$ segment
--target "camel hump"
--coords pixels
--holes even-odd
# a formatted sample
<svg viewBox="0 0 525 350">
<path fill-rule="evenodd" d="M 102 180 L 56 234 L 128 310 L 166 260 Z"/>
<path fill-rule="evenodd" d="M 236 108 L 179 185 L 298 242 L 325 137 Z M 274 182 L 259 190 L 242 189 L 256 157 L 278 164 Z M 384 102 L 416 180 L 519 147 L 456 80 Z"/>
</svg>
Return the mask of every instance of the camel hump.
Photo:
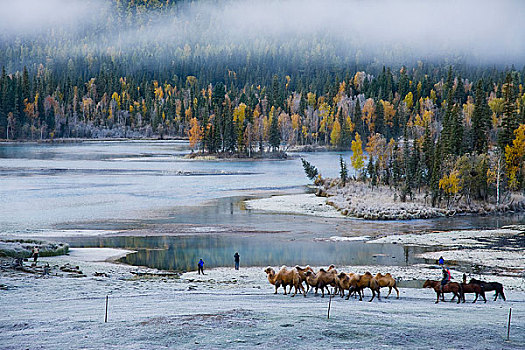
<svg viewBox="0 0 525 350">
<path fill-rule="evenodd" d="M 370 272 L 367 271 L 367 273 L 366 271 L 364 275 L 368 276 L 372 276 Z"/>
<path fill-rule="evenodd" d="M 327 273 L 325 272 L 327 271 L 322 268 L 320 268 L 319 272 L 320 272 Z"/>
<path fill-rule="evenodd" d="M 386 277 L 392 277 L 390 273 L 386 273 L 385 276 Z"/>
</svg>

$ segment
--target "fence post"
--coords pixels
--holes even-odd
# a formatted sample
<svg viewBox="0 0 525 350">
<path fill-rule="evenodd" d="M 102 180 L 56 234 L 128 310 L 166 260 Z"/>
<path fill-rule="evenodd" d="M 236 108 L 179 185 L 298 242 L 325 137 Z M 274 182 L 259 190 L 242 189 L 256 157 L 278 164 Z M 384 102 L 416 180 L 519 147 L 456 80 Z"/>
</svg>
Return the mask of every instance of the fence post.
<svg viewBox="0 0 525 350">
<path fill-rule="evenodd" d="M 509 341 L 510 336 L 510 332 L 511 318 L 511 314 L 512 308 L 510 308 L 509 311 L 508 323 L 507 330 L 507 341 Z"/>
<path fill-rule="evenodd" d="M 330 293 L 330 290 L 328 289 L 330 294 L 329 303 L 328 309 L 328 313 L 327 317 L 329 320 L 330 314 L 331 302 L 333 293 Z M 335 288 L 334 290 L 331 292 L 335 292 Z"/>
<path fill-rule="evenodd" d="M 106 300 L 105 315 L 105 323 L 107 323 L 108 315 L 108 295 L 106 295 Z"/>
</svg>

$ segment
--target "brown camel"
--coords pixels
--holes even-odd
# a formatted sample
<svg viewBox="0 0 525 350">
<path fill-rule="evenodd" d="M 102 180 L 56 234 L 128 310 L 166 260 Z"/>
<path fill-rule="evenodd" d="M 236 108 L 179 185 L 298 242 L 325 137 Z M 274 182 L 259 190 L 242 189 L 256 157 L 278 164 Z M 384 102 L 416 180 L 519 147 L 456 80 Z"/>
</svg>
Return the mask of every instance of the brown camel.
<svg viewBox="0 0 525 350">
<path fill-rule="evenodd" d="M 313 273 L 313 269 L 308 265 L 305 267 L 304 268 L 297 265 L 296 264 L 295 268 L 298 272 L 301 279 L 301 285 L 304 281 L 306 284 L 306 294 L 309 292 L 310 286 L 306 281 L 306 272 L 308 271 L 312 271 Z M 291 286 L 290 287 L 291 289 Z"/>
<path fill-rule="evenodd" d="M 430 288 L 434 289 L 437 295 L 436 305 L 439 301 L 440 294 L 444 302 L 444 293 L 453 293 L 454 297 L 457 297 L 458 299 L 457 303 L 459 304 L 462 298 L 463 293 L 462 288 L 460 284 L 455 282 L 449 282 L 441 288 L 441 281 L 430 280 L 426 280 L 422 288 Z"/>
<path fill-rule="evenodd" d="M 329 286 L 335 286 L 335 277 L 337 273 L 335 268 L 331 268 L 327 271 L 321 268 L 317 274 L 315 274 L 311 271 L 306 271 L 306 278 L 307 284 L 311 286 L 311 287 L 315 287 L 315 292 L 316 296 L 319 288 L 322 292 L 322 297 L 324 297 L 324 289 L 327 289 L 328 294 L 330 295 Z"/>
<path fill-rule="evenodd" d="M 336 276 L 336 283 L 341 293 L 341 297 L 344 297 L 344 291 L 348 289 L 348 294 L 346 298 L 346 300 L 348 300 L 352 293 L 356 293 L 357 289 L 357 283 L 359 279 L 359 275 L 357 275 L 353 273 L 346 273 L 342 272 Z"/>
<path fill-rule="evenodd" d="M 288 294 L 285 287 L 289 285 L 295 288 L 294 294 L 291 296 L 293 297 L 297 294 L 298 290 L 302 290 L 303 295 L 306 297 L 306 294 L 302 285 L 301 280 L 299 274 L 296 269 L 292 269 L 288 270 L 286 266 L 283 266 L 276 275 L 274 268 L 268 267 L 264 270 L 267 274 L 268 281 L 275 286 L 275 294 L 277 294 L 278 289 L 281 285 L 284 290 L 284 295 Z"/>
<path fill-rule="evenodd" d="M 372 298 L 368 301 L 370 302 L 375 298 L 376 292 L 378 300 L 380 300 L 380 289 L 378 281 L 372 276 L 370 272 L 366 272 L 365 274 L 361 275 L 357 283 L 357 290 L 359 294 L 360 299 L 358 300 L 362 301 L 362 294 L 365 288 L 369 288 L 372 292 Z"/>
<path fill-rule="evenodd" d="M 380 288 L 384 287 L 388 287 L 389 288 L 389 292 L 386 298 L 391 294 L 392 288 L 396 291 L 397 295 L 397 299 L 399 299 L 399 291 L 397 287 L 396 280 L 392 277 L 390 273 L 386 273 L 385 275 L 380 274 L 382 273 L 377 273 L 375 277 L 375 278 L 378 282 Z"/>
</svg>

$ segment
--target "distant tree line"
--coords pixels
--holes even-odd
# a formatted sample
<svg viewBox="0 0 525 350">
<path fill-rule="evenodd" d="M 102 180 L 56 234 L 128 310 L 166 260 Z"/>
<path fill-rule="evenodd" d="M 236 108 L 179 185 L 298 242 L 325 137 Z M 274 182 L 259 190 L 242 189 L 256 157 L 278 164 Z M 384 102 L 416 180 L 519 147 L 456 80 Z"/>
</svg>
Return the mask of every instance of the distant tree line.
<svg viewBox="0 0 525 350">
<path fill-rule="evenodd" d="M 351 163 L 363 179 L 400 188 L 403 198 L 409 198 L 415 191 L 428 190 L 432 201 L 453 200 L 459 197 L 500 201 L 504 189 L 524 190 L 525 95 L 523 89 L 525 69 L 519 71 L 513 67 L 491 67 L 463 63 L 460 58 L 443 61 L 410 62 L 389 67 L 381 66 L 373 59 L 360 59 L 351 53 L 340 51 L 324 38 L 313 38 L 312 42 L 292 44 L 293 38 L 280 44 L 261 42 L 260 47 L 222 42 L 204 47 L 189 43 L 171 46 L 142 42 L 120 53 L 114 46 L 104 51 L 87 49 L 75 55 L 69 55 L 78 42 L 89 41 L 100 35 L 102 41 L 111 39 L 90 28 L 69 35 L 66 28 L 58 28 L 35 37 L 12 39 L 0 33 L 0 138 L 16 140 L 105 137 L 188 137 L 193 150 L 212 153 L 220 152 L 250 156 L 254 154 L 293 146 L 314 145 L 353 151 Z M 149 23 L 151 11 L 166 12 L 175 10 L 186 1 L 119 1 L 104 26 L 110 28 L 116 24 L 130 27 Z"/>
</svg>

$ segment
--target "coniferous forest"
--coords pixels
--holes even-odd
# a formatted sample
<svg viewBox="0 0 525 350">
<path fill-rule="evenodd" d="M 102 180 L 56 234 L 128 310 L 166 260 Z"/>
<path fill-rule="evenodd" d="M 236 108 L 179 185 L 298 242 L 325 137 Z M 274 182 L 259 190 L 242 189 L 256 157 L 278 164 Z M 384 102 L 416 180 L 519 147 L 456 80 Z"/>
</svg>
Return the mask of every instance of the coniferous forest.
<svg viewBox="0 0 525 350">
<path fill-rule="evenodd" d="M 249 157 L 268 152 L 308 146 L 353 151 L 352 165 L 361 178 L 401 188 L 406 195 L 425 187 L 432 192 L 432 202 L 454 197 L 499 202 L 506 192 L 525 190 L 525 101 L 523 56 L 508 60 L 484 60 L 479 52 L 439 46 L 439 53 L 415 50 L 411 52 L 402 45 L 376 45 L 379 49 L 364 51 L 351 33 L 291 30 L 271 31 L 280 24 L 252 25 L 233 29 L 226 24 L 236 20 L 236 2 L 148 0 L 116 0 L 103 2 L 82 1 L 74 21 L 46 22 L 34 32 L 8 22 L 0 26 L 0 138 L 10 140 L 52 140 L 64 138 L 158 138 L 187 137 L 196 152 L 218 153 Z"/>
</svg>

